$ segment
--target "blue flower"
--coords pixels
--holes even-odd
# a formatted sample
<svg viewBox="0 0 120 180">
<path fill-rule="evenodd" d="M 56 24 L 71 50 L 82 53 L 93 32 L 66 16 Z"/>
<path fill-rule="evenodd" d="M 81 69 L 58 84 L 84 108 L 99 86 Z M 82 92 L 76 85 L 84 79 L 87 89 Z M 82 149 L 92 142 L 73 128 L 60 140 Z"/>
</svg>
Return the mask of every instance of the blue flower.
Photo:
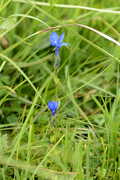
<svg viewBox="0 0 120 180">
<path fill-rule="evenodd" d="M 52 112 L 53 117 L 55 114 L 55 112 L 59 105 L 59 101 L 56 101 L 55 103 L 51 101 L 50 102 L 49 100 L 48 105 L 49 108 Z"/>
<path fill-rule="evenodd" d="M 60 39 L 57 33 L 56 32 L 52 32 L 51 37 L 50 35 L 50 39 L 51 45 L 56 47 L 55 52 L 55 56 L 59 56 L 59 50 L 61 46 L 65 46 L 69 44 L 67 43 L 62 43 L 65 35 L 65 33 L 63 33 L 60 35 Z"/>
<path fill-rule="evenodd" d="M 63 33 L 60 35 L 60 39 L 57 33 L 56 32 L 52 32 L 51 36 L 50 37 L 50 41 L 52 46 L 55 46 L 59 48 L 62 46 L 65 46 L 69 44 L 67 43 L 62 43 L 65 35 L 65 33 Z"/>
<path fill-rule="evenodd" d="M 49 109 L 53 112 L 52 113 L 49 121 L 52 123 L 50 123 L 52 127 L 55 121 L 55 112 L 59 105 L 59 101 L 56 101 L 54 104 L 51 100 L 50 102 L 49 100 L 48 105 Z"/>
</svg>

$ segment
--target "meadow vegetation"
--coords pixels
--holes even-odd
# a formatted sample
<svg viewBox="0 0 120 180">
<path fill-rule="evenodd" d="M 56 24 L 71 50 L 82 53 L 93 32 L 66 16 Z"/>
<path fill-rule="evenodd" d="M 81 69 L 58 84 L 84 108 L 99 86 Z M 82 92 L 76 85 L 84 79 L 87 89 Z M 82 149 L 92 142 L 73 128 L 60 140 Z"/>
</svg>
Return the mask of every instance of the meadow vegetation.
<svg viewBox="0 0 120 180">
<path fill-rule="evenodd" d="M 34 0 L 1 0 L 0 3 L 0 179 L 7 180 L 99 180 L 120 180 L 120 96 L 120 64 L 120 45 L 119 41 L 120 33 L 120 2 L 116 0 L 103 1 L 85 0 L 45 0 L 40 1 Z M 54 30 L 59 36 L 65 32 L 64 43 L 68 43 L 68 45 L 60 48 L 60 64 L 56 74 L 54 66 L 54 53 L 55 47 L 51 46 L 50 41 L 50 35 Z M 50 120 L 51 112 L 48 106 L 48 101 L 59 101 L 59 107 L 56 111 L 54 124 L 52 127 Z"/>
</svg>

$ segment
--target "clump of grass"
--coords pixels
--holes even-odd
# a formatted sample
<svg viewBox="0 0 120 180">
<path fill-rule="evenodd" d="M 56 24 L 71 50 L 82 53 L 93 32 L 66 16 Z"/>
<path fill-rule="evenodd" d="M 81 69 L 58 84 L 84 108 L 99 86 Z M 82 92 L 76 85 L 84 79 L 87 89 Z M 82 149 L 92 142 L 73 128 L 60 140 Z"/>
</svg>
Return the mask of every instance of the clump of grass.
<svg viewBox="0 0 120 180">
<path fill-rule="evenodd" d="M 1 31 L 0 36 L 0 95 L 1 99 L 0 104 L 0 142 L 4 142 L 1 147 L 0 158 L 0 166 L 1 170 L 0 179 L 16 179 L 20 180 L 27 179 L 88 179 L 112 179 L 110 180 L 120 179 L 120 150 L 119 146 L 120 142 L 119 99 L 119 55 L 119 3 L 111 1 L 107 2 L 85 1 L 85 2 L 63 1 L 36 2 L 36 1 L 9 0 L 0 2 L 0 10 L 1 14 L 0 23 L 0 27 Z M 56 80 L 59 84 L 59 88 L 56 89 L 54 75 L 54 57 L 53 48 L 50 44 L 49 38 L 54 29 L 59 35 L 64 32 L 66 34 L 65 41 L 69 43 L 68 48 L 61 48 L 60 54 L 61 58 Z M 60 101 L 60 106 L 55 117 L 55 122 L 52 128 L 49 121 L 50 113 L 47 106 L 49 101 L 54 99 L 56 94 Z"/>
</svg>

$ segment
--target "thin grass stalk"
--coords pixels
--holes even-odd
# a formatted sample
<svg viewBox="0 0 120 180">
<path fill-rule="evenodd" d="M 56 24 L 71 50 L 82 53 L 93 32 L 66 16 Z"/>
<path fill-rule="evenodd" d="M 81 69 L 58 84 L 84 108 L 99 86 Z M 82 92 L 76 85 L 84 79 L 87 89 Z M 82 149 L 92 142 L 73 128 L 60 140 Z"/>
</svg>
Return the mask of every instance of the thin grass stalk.
<svg viewBox="0 0 120 180">
<path fill-rule="evenodd" d="M 77 144 L 77 148 L 78 154 L 77 152 L 78 156 L 77 158 L 78 162 L 79 175 L 79 179 L 82 180 L 83 180 L 83 171 L 82 167 L 83 159 L 83 149 L 82 144 L 83 146 L 83 141 L 80 141 L 78 145 Z"/>
<path fill-rule="evenodd" d="M 4 168 L 2 168 L 2 174 L 3 180 L 6 180 L 5 175 Z"/>
<path fill-rule="evenodd" d="M 104 150 L 104 155 L 102 165 L 101 169 L 100 180 L 102 179 L 104 167 L 106 162 L 106 158 L 107 146 Z"/>
<path fill-rule="evenodd" d="M 64 166 L 67 166 L 68 154 L 69 151 L 68 150 L 69 145 L 68 136 L 68 124 L 66 122 L 66 129 L 65 140 L 64 149 L 64 153 L 63 160 Z"/>
<path fill-rule="evenodd" d="M 30 126 L 29 130 L 28 139 L 27 152 L 27 162 L 25 174 L 25 179 L 27 179 L 28 173 L 28 168 L 30 160 L 31 150 L 31 142 L 33 142 L 34 138 L 33 125 L 33 117 L 31 117 L 30 120 Z"/>
<path fill-rule="evenodd" d="M 86 179 L 89 180 L 90 178 L 90 152 L 89 145 L 87 145 L 85 144 L 86 158 Z"/>
</svg>

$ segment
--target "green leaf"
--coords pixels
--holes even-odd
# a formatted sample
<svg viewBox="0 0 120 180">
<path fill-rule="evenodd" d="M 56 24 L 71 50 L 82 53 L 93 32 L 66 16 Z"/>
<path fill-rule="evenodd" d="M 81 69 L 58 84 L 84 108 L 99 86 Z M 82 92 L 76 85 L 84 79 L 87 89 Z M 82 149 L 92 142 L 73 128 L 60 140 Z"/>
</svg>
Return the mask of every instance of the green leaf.
<svg viewBox="0 0 120 180">
<path fill-rule="evenodd" d="M 7 134 L 5 134 L 1 136 L 1 132 L 0 134 L 0 154 L 3 150 L 3 148 L 8 147 L 7 142 L 8 144 L 7 137 L 8 139 Z"/>
<path fill-rule="evenodd" d="M 16 18 L 14 17 L 7 19 L 2 23 L 1 22 L 0 28 L 3 29 L 8 29 L 14 25 L 16 21 Z"/>
<path fill-rule="evenodd" d="M 11 123 L 17 122 L 17 117 L 14 115 L 10 115 L 12 116 L 8 116 L 7 119 L 8 122 Z"/>
</svg>

